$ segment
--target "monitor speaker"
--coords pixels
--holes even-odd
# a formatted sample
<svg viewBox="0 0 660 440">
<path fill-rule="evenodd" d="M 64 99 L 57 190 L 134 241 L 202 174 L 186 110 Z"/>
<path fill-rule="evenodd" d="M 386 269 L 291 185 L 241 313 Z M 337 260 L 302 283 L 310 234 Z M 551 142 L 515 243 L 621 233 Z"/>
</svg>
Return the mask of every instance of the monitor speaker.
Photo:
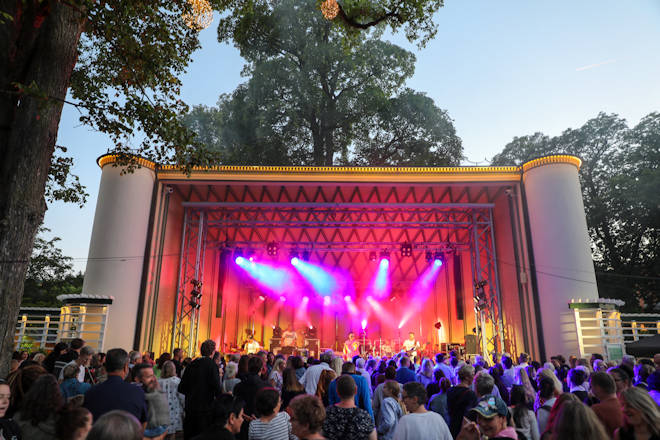
<svg viewBox="0 0 660 440">
<path fill-rule="evenodd" d="M 469 335 L 465 335 L 465 347 L 466 353 L 470 354 L 474 354 L 478 353 L 477 346 L 477 336 L 473 334 L 467 334 Z"/>
</svg>

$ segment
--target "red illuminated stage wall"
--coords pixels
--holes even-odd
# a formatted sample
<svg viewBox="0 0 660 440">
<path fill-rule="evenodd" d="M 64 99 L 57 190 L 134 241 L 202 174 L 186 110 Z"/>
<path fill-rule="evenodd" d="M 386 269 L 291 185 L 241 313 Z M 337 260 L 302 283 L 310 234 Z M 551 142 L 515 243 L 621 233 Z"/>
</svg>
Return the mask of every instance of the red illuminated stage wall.
<svg viewBox="0 0 660 440">
<path fill-rule="evenodd" d="M 99 218 L 99 209 L 107 213 L 121 196 L 130 199 L 137 191 L 129 177 L 114 177 L 113 156 L 103 156 L 99 161 L 104 173 L 97 210 L 89 257 L 100 254 L 107 240 L 101 231 L 115 231 L 115 247 L 136 219 L 149 218 L 144 230 L 132 231 L 131 244 L 136 247 L 142 241 L 145 251 L 141 274 L 126 277 L 120 263 L 89 263 L 84 288 L 99 294 L 112 294 L 117 298 L 110 313 L 104 350 L 118 345 L 163 352 L 180 345 L 190 351 L 206 338 L 214 339 L 226 351 L 241 345 L 249 331 L 268 348 L 275 325 L 284 329 L 291 323 L 298 333 L 298 346 L 303 345 L 303 329 L 315 326 L 321 347 L 339 349 L 350 330 L 360 337 L 364 329 L 371 346 L 392 345 L 412 331 L 434 351 L 448 343 L 466 344 L 467 351 L 530 352 L 540 357 L 545 350 L 562 350 L 571 343 L 570 327 L 547 336 L 554 323 L 540 319 L 540 309 L 551 307 L 563 314 L 563 301 L 576 292 L 567 288 L 558 295 L 553 280 L 540 279 L 534 265 L 548 253 L 559 258 L 546 229 L 540 229 L 528 211 L 529 187 L 538 193 L 544 189 L 524 182 L 537 169 L 559 167 L 577 182 L 576 159 L 566 155 L 527 167 L 387 168 L 236 167 L 196 170 L 189 178 L 170 168 L 142 161 L 143 169 L 154 175 L 141 192 L 153 194 L 148 208 L 140 198 L 129 215 Z M 554 211 L 568 196 L 540 194 Z M 568 219 L 579 228 L 579 212 Z M 132 312 L 136 322 L 123 319 Z M 203 282 L 198 289 L 191 281 Z M 559 218 L 560 228 L 568 222 Z"/>
</svg>

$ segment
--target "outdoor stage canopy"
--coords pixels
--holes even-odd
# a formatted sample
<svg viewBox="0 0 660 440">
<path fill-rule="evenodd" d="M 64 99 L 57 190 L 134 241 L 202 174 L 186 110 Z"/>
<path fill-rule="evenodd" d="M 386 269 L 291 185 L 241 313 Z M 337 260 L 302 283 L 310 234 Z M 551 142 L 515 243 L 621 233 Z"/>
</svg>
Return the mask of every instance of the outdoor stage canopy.
<svg viewBox="0 0 660 440">
<path fill-rule="evenodd" d="M 465 344 L 468 353 L 530 353 L 537 358 L 578 353 L 576 323 L 568 304 L 572 298 L 597 299 L 598 295 L 578 175 L 581 160 L 569 155 L 544 156 L 519 166 L 489 167 L 317 167 L 223 166 L 194 169 L 188 177 L 174 167 L 136 158 L 140 166 L 132 173 L 123 173 L 114 154 L 99 157 L 102 174 L 83 289 L 86 294 L 111 295 L 116 299 L 110 308 L 103 350 L 118 347 L 164 352 L 180 346 L 193 356 L 200 340 L 213 339 L 224 352 L 240 346 L 249 331 L 267 348 L 275 327 L 286 328 L 290 323 L 300 335 L 312 327 L 321 348 L 340 348 L 350 330 L 368 342 L 370 349 L 392 346 L 412 332 L 430 350 L 446 349 L 448 344 Z"/>
</svg>

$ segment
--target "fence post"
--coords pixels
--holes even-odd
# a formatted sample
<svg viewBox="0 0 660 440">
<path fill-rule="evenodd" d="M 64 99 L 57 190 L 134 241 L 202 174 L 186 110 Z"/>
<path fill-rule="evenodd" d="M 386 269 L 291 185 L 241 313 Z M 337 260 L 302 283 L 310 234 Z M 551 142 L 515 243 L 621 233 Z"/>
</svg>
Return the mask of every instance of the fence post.
<svg viewBox="0 0 660 440">
<path fill-rule="evenodd" d="M 631 325 L 633 334 L 633 341 L 638 341 L 639 339 L 638 334 L 637 323 L 636 321 L 632 321 Z"/>
<path fill-rule="evenodd" d="M 46 347 L 47 339 L 49 334 L 50 320 L 51 317 L 48 313 L 44 318 L 43 329 L 40 344 L 40 348 L 43 349 Z"/>
<path fill-rule="evenodd" d="M 27 319 L 27 315 L 22 315 L 20 323 L 18 339 L 17 346 L 17 351 L 19 351 L 23 341 L 25 332 Z"/>
</svg>

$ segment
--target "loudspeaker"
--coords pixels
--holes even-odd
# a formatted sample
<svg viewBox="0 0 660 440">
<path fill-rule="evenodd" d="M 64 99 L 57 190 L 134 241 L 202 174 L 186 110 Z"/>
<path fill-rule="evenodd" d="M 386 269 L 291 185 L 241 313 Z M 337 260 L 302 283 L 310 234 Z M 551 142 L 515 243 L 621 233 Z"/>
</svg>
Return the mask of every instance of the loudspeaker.
<svg viewBox="0 0 660 440">
<path fill-rule="evenodd" d="M 467 334 L 469 335 L 465 335 L 465 349 L 467 354 L 474 354 L 478 353 L 477 346 L 477 336 L 473 334 Z"/>
<path fill-rule="evenodd" d="M 320 353 L 320 343 L 319 339 L 305 339 L 305 348 L 309 351 L 309 355 L 318 358 L 318 357 Z"/>
</svg>

